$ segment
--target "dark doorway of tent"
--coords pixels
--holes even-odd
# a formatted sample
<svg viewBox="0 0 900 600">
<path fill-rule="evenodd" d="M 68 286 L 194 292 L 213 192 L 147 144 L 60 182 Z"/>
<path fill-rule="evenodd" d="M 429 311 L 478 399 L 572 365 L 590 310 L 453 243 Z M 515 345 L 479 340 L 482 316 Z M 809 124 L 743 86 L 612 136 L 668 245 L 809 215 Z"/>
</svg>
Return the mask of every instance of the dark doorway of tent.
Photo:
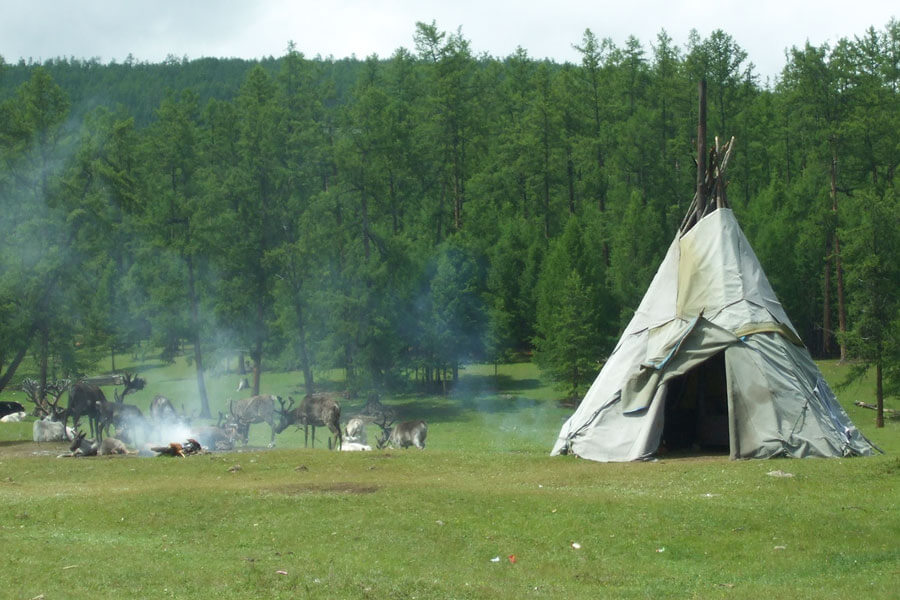
<svg viewBox="0 0 900 600">
<path fill-rule="evenodd" d="M 663 430 L 659 454 L 729 454 L 729 423 L 724 351 L 710 358 L 687 373 L 669 381 L 666 397 Z"/>
</svg>

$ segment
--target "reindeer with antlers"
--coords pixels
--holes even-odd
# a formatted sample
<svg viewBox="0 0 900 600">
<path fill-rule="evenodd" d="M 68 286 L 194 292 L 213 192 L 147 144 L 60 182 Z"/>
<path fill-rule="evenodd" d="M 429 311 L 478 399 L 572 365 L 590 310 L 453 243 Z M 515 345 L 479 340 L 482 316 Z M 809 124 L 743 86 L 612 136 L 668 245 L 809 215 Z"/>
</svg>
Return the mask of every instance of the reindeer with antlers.
<svg viewBox="0 0 900 600">
<path fill-rule="evenodd" d="M 279 400 L 281 404 L 281 418 L 276 432 L 279 433 L 291 425 L 304 426 L 305 436 L 305 447 L 309 447 L 309 427 L 312 427 L 312 445 L 315 446 L 315 427 L 320 426 L 326 426 L 335 437 L 336 441 L 334 448 L 340 450 L 342 443 L 342 435 L 340 423 L 340 404 L 329 396 L 322 394 L 308 394 L 301 402 L 299 406 L 293 409 L 294 399 L 289 396 L 290 403 L 286 408 L 283 401 Z M 329 437 L 329 448 L 333 447 Z"/>
<path fill-rule="evenodd" d="M 122 380 L 124 385 L 121 395 L 118 390 L 114 390 L 114 396 L 115 402 L 111 403 L 105 401 L 99 404 L 100 424 L 100 429 L 98 433 L 98 441 L 102 439 L 103 430 L 108 436 L 110 425 L 115 426 L 117 436 L 128 439 L 131 443 L 136 444 L 139 438 L 145 437 L 147 424 L 143 414 L 137 406 L 124 403 L 124 396 L 144 388 L 145 380 L 132 374 L 125 373 Z"/>
<path fill-rule="evenodd" d="M 34 379 L 27 378 L 22 381 L 21 388 L 30 402 L 35 403 L 34 416 L 41 417 L 48 416 L 56 420 L 64 416 L 66 410 L 58 407 L 62 395 L 70 388 L 70 380 L 66 379 L 50 382 L 46 382 L 42 390 L 39 382 Z M 25 410 L 19 405 L 21 410 Z"/>
<path fill-rule="evenodd" d="M 384 417 L 381 421 L 376 423 L 382 430 L 382 435 L 377 442 L 377 446 L 380 450 L 386 446 L 397 448 L 407 448 L 411 446 L 415 446 L 419 449 L 425 449 L 425 441 L 427 434 L 427 423 L 423 420 L 404 421 L 392 427 L 393 420 L 388 421 L 388 417 Z"/>
<path fill-rule="evenodd" d="M 285 427 L 278 428 L 275 422 L 276 411 L 273 404 L 277 401 L 283 406 L 283 400 L 275 395 L 258 395 L 229 402 L 230 410 L 228 421 L 225 425 L 226 429 L 233 428 L 245 446 L 249 439 L 249 428 L 251 424 L 265 422 L 271 427 L 271 434 L 270 447 L 275 447 L 275 435 Z"/>
</svg>

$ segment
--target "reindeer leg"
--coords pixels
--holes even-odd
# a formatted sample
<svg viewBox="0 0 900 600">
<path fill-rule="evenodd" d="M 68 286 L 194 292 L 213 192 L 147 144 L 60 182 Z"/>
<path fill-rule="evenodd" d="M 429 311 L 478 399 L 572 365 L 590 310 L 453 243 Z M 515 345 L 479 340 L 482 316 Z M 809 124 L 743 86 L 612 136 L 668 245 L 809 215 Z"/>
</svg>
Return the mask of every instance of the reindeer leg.
<svg viewBox="0 0 900 600">
<path fill-rule="evenodd" d="M 329 429 L 334 436 L 335 441 L 334 445 L 334 449 L 340 450 L 342 445 L 342 436 L 339 426 L 336 430 L 333 425 L 329 425 Z M 331 437 L 329 439 L 329 449 L 332 449 Z"/>
</svg>

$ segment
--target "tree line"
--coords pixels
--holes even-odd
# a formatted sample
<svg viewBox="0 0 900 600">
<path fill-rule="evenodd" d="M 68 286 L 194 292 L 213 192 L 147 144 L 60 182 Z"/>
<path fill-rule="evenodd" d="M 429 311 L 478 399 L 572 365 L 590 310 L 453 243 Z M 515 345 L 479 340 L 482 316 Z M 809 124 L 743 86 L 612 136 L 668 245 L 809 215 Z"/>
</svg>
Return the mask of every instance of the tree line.
<svg viewBox="0 0 900 600">
<path fill-rule="evenodd" d="M 762 83 L 744 49 L 723 30 L 678 45 L 662 30 L 648 48 L 632 36 L 621 47 L 586 30 L 577 44 L 580 64 L 535 60 L 522 48 L 504 59 L 477 54 L 461 32 L 443 32 L 433 22 L 416 24 L 413 49 L 399 48 L 390 58 L 308 59 L 289 44 L 284 56 L 256 61 L 170 59 L 158 65 L 128 61 L 122 64 L 67 59 L 0 65 L 0 388 L 13 382 L 25 357 L 33 356 L 39 380 L 84 372 L 103 357 L 152 346 L 168 361 L 186 348 L 196 371 L 201 407 L 208 414 L 204 372 L 236 352 L 250 358 L 257 393 L 264 368 L 298 369 L 309 392 L 324 369 L 343 369 L 350 390 L 447 386 L 470 361 L 502 362 L 532 353 L 543 370 L 574 397 L 585 391 L 636 307 L 690 202 L 694 183 L 698 80 L 708 80 L 709 131 L 736 139 L 728 196 L 771 282 L 808 347 L 819 356 L 839 356 L 875 366 L 892 393 L 898 365 L 900 225 L 895 174 L 900 158 L 900 22 L 834 44 L 790 49 L 780 78 Z"/>
</svg>

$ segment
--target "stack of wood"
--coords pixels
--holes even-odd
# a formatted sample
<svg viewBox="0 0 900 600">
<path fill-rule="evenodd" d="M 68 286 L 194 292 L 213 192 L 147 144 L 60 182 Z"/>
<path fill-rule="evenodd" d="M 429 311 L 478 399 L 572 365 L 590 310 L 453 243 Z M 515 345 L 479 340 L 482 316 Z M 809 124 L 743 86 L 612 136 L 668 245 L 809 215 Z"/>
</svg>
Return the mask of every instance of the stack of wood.
<svg viewBox="0 0 900 600">
<path fill-rule="evenodd" d="M 698 190 L 695 194 L 680 229 L 683 236 L 698 221 L 715 210 L 729 207 L 726 193 L 727 181 L 725 177 L 725 170 L 731 155 L 734 144 L 734 137 L 720 147 L 718 135 L 715 139 L 715 147 L 709 151 L 709 166 L 702 181 L 698 183 Z"/>
<path fill-rule="evenodd" d="M 717 135 L 714 146 L 707 154 L 706 131 L 706 83 L 704 79 L 699 86 L 699 115 L 697 145 L 697 182 L 695 194 L 680 228 L 682 236 L 701 219 L 715 210 L 729 207 L 726 194 L 727 181 L 724 176 L 734 145 L 734 136 L 722 146 Z"/>
</svg>

